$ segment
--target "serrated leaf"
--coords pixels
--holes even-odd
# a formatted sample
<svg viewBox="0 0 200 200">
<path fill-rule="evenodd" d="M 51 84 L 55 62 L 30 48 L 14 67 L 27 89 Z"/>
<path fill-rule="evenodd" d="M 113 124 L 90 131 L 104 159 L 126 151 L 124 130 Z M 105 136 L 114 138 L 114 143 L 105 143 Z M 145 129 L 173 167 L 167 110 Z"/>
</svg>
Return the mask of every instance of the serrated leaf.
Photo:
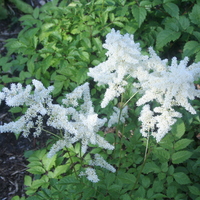
<svg viewBox="0 0 200 200">
<path fill-rule="evenodd" d="M 197 25 L 199 26 L 200 18 L 200 5 L 196 4 L 195 4 L 193 8 L 191 14 L 190 12 L 189 17 L 191 21 L 192 22 Z"/>
<path fill-rule="evenodd" d="M 191 183 L 191 181 L 187 175 L 185 173 L 181 172 L 176 172 L 178 173 L 174 173 L 173 176 L 177 183 L 181 185 L 183 185 Z"/>
<path fill-rule="evenodd" d="M 44 166 L 44 168 L 47 172 L 48 171 L 55 165 L 56 155 L 52 156 L 54 157 L 49 158 L 46 156 L 43 157 L 42 162 Z"/>
<path fill-rule="evenodd" d="M 151 182 L 150 178 L 148 176 L 144 176 L 142 179 L 142 184 L 144 188 L 148 188 L 150 186 Z"/>
<path fill-rule="evenodd" d="M 174 146 L 174 149 L 177 151 L 185 148 L 194 140 L 188 139 L 184 138 L 186 139 L 182 139 L 176 142 Z"/>
<path fill-rule="evenodd" d="M 125 184 L 134 184 L 136 180 L 135 176 L 132 174 L 126 173 L 122 173 L 118 175 L 117 178 L 118 179 L 124 183 Z"/>
<path fill-rule="evenodd" d="M 188 30 L 186 29 L 190 26 L 190 22 L 188 18 L 184 16 L 180 16 L 178 21 L 182 30 Z"/>
<path fill-rule="evenodd" d="M 134 17 L 137 22 L 139 27 L 141 26 L 141 25 L 144 21 L 146 17 L 147 13 L 145 8 L 144 7 L 140 7 L 136 5 L 134 5 L 132 9 L 132 13 Z"/>
<path fill-rule="evenodd" d="M 163 5 L 163 6 L 166 12 L 172 17 L 178 18 L 179 14 L 179 8 L 176 4 L 169 2 Z"/>
<path fill-rule="evenodd" d="M 69 170 L 70 166 L 69 164 L 64 164 L 66 165 L 60 165 L 56 167 L 52 175 L 54 176 L 52 177 L 50 178 L 55 178 L 62 174 L 67 172 Z"/>
<path fill-rule="evenodd" d="M 178 151 L 180 152 L 175 152 L 172 156 L 172 163 L 175 164 L 183 163 L 185 161 L 190 158 L 193 153 L 188 151 Z"/>
<path fill-rule="evenodd" d="M 124 24 L 123 23 L 118 21 L 114 21 L 113 24 L 119 27 L 124 27 Z"/>
<path fill-rule="evenodd" d="M 143 171 L 143 173 L 147 174 L 151 172 L 158 173 L 161 171 L 160 167 L 158 165 L 157 166 L 155 162 L 149 162 L 145 164 Z"/>
<path fill-rule="evenodd" d="M 174 41 L 178 39 L 180 37 L 181 33 L 170 29 L 165 29 L 167 30 L 162 30 L 162 31 L 158 33 L 157 37 L 156 44 L 157 49 L 161 49 L 163 47 L 168 43 L 172 41 Z"/>
<path fill-rule="evenodd" d="M 189 189 L 192 194 L 200 196 L 200 189 L 195 186 L 188 186 Z"/>
<path fill-rule="evenodd" d="M 170 156 L 170 155 L 169 151 L 166 150 L 161 147 L 158 147 L 153 150 L 153 154 L 162 162 L 165 162 L 169 160 Z"/>
<path fill-rule="evenodd" d="M 200 43 L 196 41 L 188 41 L 185 45 L 183 51 L 183 56 L 185 57 L 186 56 L 190 56 L 200 51 Z"/>
<path fill-rule="evenodd" d="M 33 174 L 44 174 L 45 173 L 45 169 L 44 168 L 39 166 L 34 166 L 36 167 L 33 167 L 27 170 L 29 172 Z"/>
</svg>

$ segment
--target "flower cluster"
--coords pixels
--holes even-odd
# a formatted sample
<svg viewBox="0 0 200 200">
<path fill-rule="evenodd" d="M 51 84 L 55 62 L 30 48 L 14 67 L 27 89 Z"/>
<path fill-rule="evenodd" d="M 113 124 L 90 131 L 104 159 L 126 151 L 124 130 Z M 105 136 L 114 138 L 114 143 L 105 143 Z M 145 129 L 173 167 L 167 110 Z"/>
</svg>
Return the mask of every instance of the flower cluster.
<svg viewBox="0 0 200 200">
<path fill-rule="evenodd" d="M 94 168 L 90 168 L 94 166 L 100 166 L 100 167 L 108 170 L 114 173 L 116 172 L 116 169 L 111 165 L 104 160 L 103 157 L 98 154 L 95 154 L 94 157 L 94 159 L 89 161 L 89 165 L 92 166 L 90 167 L 87 167 L 84 172 L 82 170 L 79 175 L 80 176 L 86 176 L 89 181 L 90 179 L 90 181 L 95 183 L 99 181 L 99 179 Z"/>
<path fill-rule="evenodd" d="M 47 118 L 46 125 L 63 131 L 64 136 L 52 146 L 48 155 L 49 157 L 53 156 L 56 152 L 65 147 L 69 147 L 74 143 L 81 140 L 82 148 L 82 154 L 86 153 L 89 144 L 97 145 L 102 148 L 110 150 L 114 150 L 114 146 L 107 142 L 104 138 L 97 134 L 100 128 L 105 124 L 107 120 L 106 118 L 100 119 L 94 111 L 90 97 L 89 86 L 88 82 L 78 87 L 71 93 L 66 95 L 66 97 L 63 101 L 63 105 L 55 104 L 52 103 L 52 98 L 50 93 L 53 89 L 52 85 L 46 89 L 40 81 L 34 80 L 32 82 L 35 88 L 32 94 L 31 92 L 32 88 L 29 84 L 24 90 L 21 84 L 12 84 L 10 89 L 4 88 L 0 94 L 1 101 L 5 100 L 6 104 L 9 106 L 21 106 L 25 105 L 28 106 L 27 110 L 23 116 L 16 121 L 5 124 L 0 126 L 0 132 L 9 132 L 22 133 L 26 138 L 32 130 L 36 130 L 33 134 L 35 137 L 40 135 L 43 129 L 43 117 L 46 116 Z M 76 107 L 80 107 L 77 110 Z M 81 99 L 82 103 L 79 102 Z"/>
<path fill-rule="evenodd" d="M 194 99 L 196 97 L 200 97 L 200 91 L 195 88 L 194 81 L 198 80 L 200 73 L 200 62 L 187 67 L 188 61 L 188 57 L 178 63 L 176 58 L 173 58 L 170 66 L 167 59 L 163 60 L 158 56 L 152 48 L 149 48 L 149 52 L 150 56 L 143 56 L 139 45 L 133 41 L 133 36 L 128 34 L 122 36 L 119 31 L 112 30 L 107 36 L 103 47 L 107 49 L 107 60 L 95 67 L 89 69 L 88 75 L 94 78 L 94 81 L 98 82 L 98 86 L 105 84 L 109 86 L 102 101 L 101 106 L 103 107 L 107 106 L 110 101 L 125 91 L 125 87 L 127 84 L 127 77 L 131 77 L 138 81 L 133 83 L 134 90 L 139 92 L 141 94 L 141 98 L 137 102 L 137 106 L 143 106 L 139 119 L 142 123 L 141 131 L 142 135 L 146 137 L 151 132 L 152 136 L 154 136 L 158 142 L 163 138 L 165 134 L 171 130 L 171 126 L 176 122 L 176 118 L 181 117 L 181 114 L 175 111 L 175 106 L 180 106 L 184 108 L 192 114 L 197 113 L 191 105 L 189 101 Z M 151 109 L 152 102 L 156 102 L 160 105 L 152 110 Z M 110 122 L 112 125 L 112 117 Z"/>
</svg>

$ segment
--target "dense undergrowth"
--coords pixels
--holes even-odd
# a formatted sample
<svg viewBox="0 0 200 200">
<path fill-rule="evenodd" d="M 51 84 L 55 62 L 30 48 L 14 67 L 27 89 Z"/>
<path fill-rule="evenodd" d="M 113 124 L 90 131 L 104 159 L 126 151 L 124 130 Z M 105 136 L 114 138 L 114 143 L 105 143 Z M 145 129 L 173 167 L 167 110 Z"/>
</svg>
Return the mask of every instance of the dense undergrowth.
<svg viewBox="0 0 200 200">
<path fill-rule="evenodd" d="M 50 138 L 45 149 L 24 153 L 29 162 L 28 169 L 30 176 L 25 176 L 26 193 L 27 197 L 14 197 L 13 200 L 24 199 L 30 200 L 47 199 L 90 199 L 107 200 L 120 199 L 127 200 L 132 199 L 136 200 L 155 199 L 174 199 L 178 200 L 187 199 L 200 199 L 200 175 L 199 141 L 196 137 L 199 133 L 199 111 L 200 107 L 199 98 L 189 101 L 197 112 L 192 114 L 181 107 L 176 105 L 175 111 L 182 113 L 182 117 L 172 124 L 172 129 L 157 143 L 153 137 L 143 137 L 141 133 L 141 123 L 138 119 L 141 113 L 142 107 L 137 105 L 137 101 L 141 98 L 141 93 L 133 94 L 132 82 L 139 82 L 135 76 L 128 79 L 122 97 L 116 96 L 104 109 L 100 105 L 107 87 L 103 85 L 97 86 L 94 79 L 88 75 L 89 69 L 107 61 L 106 49 L 102 47 L 107 36 L 113 27 L 123 35 L 127 33 L 134 35 L 134 41 L 139 42 L 142 55 L 149 56 L 148 47 L 152 47 L 161 59 L 177 57 L 179 61 L 188 55 L 190 64 L 200 61 L 200 28 L 199 24 L 200 14 L 200 1 L 196 0 L 141 0 L 137 1 L 121 0 L 94 0 L 90 1 L 82 0 L 76 1 L 54 0 L 39 8 L 35 8 L 30 14 L 24 15 L 19 19 L 23 27 L 17 38 L 9 39 L 6 44 L 7 50 L 7 55 L 0 58 L 0 88 L 9 87 L 11 83 L 21 83 L 24 87 L 36 79 L 45 86 L 40 86 L 38 91 L 53 85 L 53 102 L 61 104 L 65 96 L 82 84 L 89 82 L 90 86 L 91 101 L 94 107 L 94 111 L 102 118 L 112 116 L 113 107 L 119 108 L 121 115 L 126 103 L 129 107 L 126 121 L 113 125 L 111 129 L 106 122 L 96 133 L 114 146 L 114 150 L 99 147 L 95 144 L 90 144 L 86 152 L 81 151 L 81 142 L 74 142 L 72 146 L 63 148 L 51 158 L 46 157 L 59 135 L 61 139 L 60 132 L 43 124 L 49 133 L 53 131 L 54 137 Z M 91 164 L 90 160 L 94 160 L 96 154 L 100 155 L 111 165 L 116 169 L 115 173 Z M 98 176 L 99 182 L 91 182 L 84 176 L 79 176 L 80 171 L 88 168 L 95 169 Z M 25 114 L 29 105 L 12 105 L 10 110 L 18 121 L 20 113 Z M 149 102 L 150 106 L 155 108 L 162 103 L 155 100 Z M 68 119 L 71 123 L 78 119 L 71 114 Z M 78 113 L 83 115 L 81 106 L 75 107 Z M 198 87 L 199 81 L 196 77 L 194 84 Z M 86 105 L 79 99 L 80 105 Z M 95 119 L 96 115 L 91 111 Z M 34 124 L 37 119 L 33 118 Z M 168 65 L 172 64 L 169 60 Z"/>
</svg>

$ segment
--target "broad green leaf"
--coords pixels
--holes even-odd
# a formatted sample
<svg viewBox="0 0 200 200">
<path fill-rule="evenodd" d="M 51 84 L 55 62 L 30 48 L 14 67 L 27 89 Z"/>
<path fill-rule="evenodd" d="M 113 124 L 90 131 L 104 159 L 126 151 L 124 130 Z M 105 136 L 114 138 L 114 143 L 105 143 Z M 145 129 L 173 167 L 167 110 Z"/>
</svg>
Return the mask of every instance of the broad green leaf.
<svg viewBox="0 0 200 200">
<path fill-rule="evenodd" d="M 174 146 L 174 149 L 177 151 L 185 148 L 194 140 L 188 139 L 184 138 L 186 139 L 182 139 L 176 142 Z"/>
<path fill-rule="evenodd" d="M 200 60 L 200 52 L 198 52 L 195 57 L 195 62 L 199 62 Z"/>
<path fill-rule="evenodd" d="M 30 176 L 26 175 L 25 174 L 24 181 L 24 185 L 29 186 L 33 185 L 32 184 L 32 178 Z"/>
<path fill-rule="evenodd" d="M 196 41 L 188 41 L 185 45 L 183 51 L 183 56 L 185 57 L 186 56 L 190 56 L 200 51 L 200 43 Z"/>
<path fill-rule="evenodd" d="M 37 189 L 42 186 L 42 187 L 46 187 L 45 186 L 47 187 L 49 184 L 49 180 L 48 182 L 49 179 L 44 180 L 46 179 L 38 179 L 36 180 L 35 180 L 32 182 L 31 189 Z"/>
<path fill-rule="evenodd" d="M 178 21 L 182 30 L 188 30 L 186 29 L 190 26 L 190 22 L 189 19 L 185 16 L 180 16 Z"/>
<path fill-rule="evenodd" d="M 9 109 L 9 112 L 13 113 L 17 113 L 22 112 L 22 108 L 20 107 L 13 107 Z"/>
<path fill-rule="evenodd" d="M 188 151 L 178 151 L 180 152 L 175 152 L 172 156 L 172 163 L 175 164 L 183 163 L 185 161 L 190 158 L 193 153 Z"/>
<path fill-rule="evenodd" d="M 170 156 L 170 155 L 169 151 L 166 150 L 161 147 L 158 147 L 153 150 L 153 155 L 158 158 L 161 162 L 167 162 L 169 160 Z"/>
<path fill-rule="evenodd" d="M 45 173 L 45 169 L 44 168 L 39 166 L 34 166 L 36 167 L 33 167 L 27 170 L 29 172 L 33 174 L 44 174 Z"/>
<path fill-rule="evenodd" d="M 200 189 L 195 186 L 188 186 L 189 189 L 192 194 L 200 196 Z"/>
<path fill-rule="evenodd" d="M 123 23 L 118 21 L 114 21 L 113 24 L 119 27 L 124 27 L 124 24 Z"/>
<path fill-rule="evenodd" d="M 168 43 L 172 41 L 174 41 L 178 39 L 180 37 L 181 33 L 182 32 L 177 32 L 173 30 L 169 29 L 165 29 L 167 30 L 163 30 L 159 32 L 157 36 L 156 45 L 157 49 L 161 49 L 163 47 Z"/>
<path fill-rule="evenodd" d="M 54 176 L 52 177 L 50 178 L 56 178 L 60 175 L 67 172 L 69 170 L 70 166 L 69 164 L 64 164 L 66 165 L 60 165 L 56 167 L 52 175 Z"/>
<path fill-rule="evenodd" d="M 163 6 L 166 12 L 172 17 L 178 18 L 179 14 L 179 8 L 176 4 L 169 2 L 163 5 Z"/>
<path fill-rule="evenodd" d="M 147 174 L 151 172 L 158 173 L 161 171 L 160 167 L 154 162 L 150 162 L 146 163 L 143 169 L 143 173 Z"/>
<path fill-rule="evenodd" d="M 33 10 L 32 6 L 27 3 L 23 2 L 25 1 L 19 0 L 8 0 L 11 2 L 21 11 L 25 13 L 32 13 L 33 11 Z"/>
<path fill-rule="evenodd" d="M 171 131 L 174 136 L 179 139 L 184 135 L 185 131 L 185 126 L 184 122 L 180 119 L 177 120 L 177 121 L 173 126 Z"/>
<path fill-rule="evenodd" d="M 149 187 L 151 183 L 151 181 L 149 177 L 148 176 L 144 176 L 143 178 L 142 176 L 142 184 L 144 188 L 149 188 Z"/>
<path fill-rule="evenodd" d="M 92 187 L 88 187 L 84 189 L 82 190 L 84 190 L 83 195 L 83 199 L 90 199 L 94 194 L 95 196 L 95 192 L 96 192 L 94 188 Z"/>
<path fill-rule="evenodd" d="M 196 4 L 193 6 L 192 12 L 189 14 L 189 17 L 192 23 L 193 23 L 199 26 L 200 18 L 200 5 Z"/>
<path fill-rule="evenodd" d="M 39 16 L 39 7 L 36 7 L 33 12 L 33 16 L 36 20 Z"/>
<path fill-rule="evenodd" d="M 135 176 L 132 174 L 126 173 L 122 173 L 118 175 L 117 178 L 118 180 L 122 181 L 123 184 L 134 184 L 136 180 Z"/>
<path fill-rule="evenodd" d="M 56 155 L 52 156 L 54 157 L 49 158 L 46 156 L 44 156 L 42 160 L 44 167 L 45 170 L 48 171 L 55 165 Z"/>
<path fill-rule="evenodd" d="M 173 185 L 170 185 L 167 189 L 167 197 L 169 198 L 173 198 L 174 200 L 174 198 L 177 194 L 177 187 Z"/>
<path fill-rule="evenodd" d="M 143 23 L 146 18 L 147 13 L 145 8 L 144 7 L 140 7 L 136 5 L 135 4 L 132 8 L 132 13 L 134 17 L 137 22 L 139 27 L 140 27 L 142 23 Z"/>
<path fill-rule="evenodd" d="M 196 31 L 194 31 L 193 34 L 196 38 L 198 41 L 199 43 L 200 41 L 200 32 Z"/>
<path fill-rule="evenodd" d="M 176 172 L 178 173 L 174 173 L 173 176 L 177 183 L 181 185 L 183 185 L 191 183 L 191 182 L 189 178 L 185 173 L 181 172 Z"/>
</svg>

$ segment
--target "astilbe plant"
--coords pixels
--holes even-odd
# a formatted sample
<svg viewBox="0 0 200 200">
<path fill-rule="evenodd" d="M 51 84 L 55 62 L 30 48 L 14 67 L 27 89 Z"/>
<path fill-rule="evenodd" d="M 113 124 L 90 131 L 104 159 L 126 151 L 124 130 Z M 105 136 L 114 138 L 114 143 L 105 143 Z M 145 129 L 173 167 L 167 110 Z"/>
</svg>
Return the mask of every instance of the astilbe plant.
<svg viewBox="0 0 200 200">
<path fill-rule="evenodd" d="M 135 81 L 131 83 L 133 87 L 132 94 L 128 102 L 124 103 L 120 108 L 114 107 L 114 111 L 109 120 L 105 118 L 101 119 L 94 111 L 90 94 L 89 82 L 79 86 L 62 100 L 62 105 L 54 104 L 50 94 L 53 90 L 52 85 L 46 89 L 40 81 L 34 80 L 32 82 L 35 88 L 33 92 L 30 84 L 23 89 L 21 84 L 11 84 L 10 89 L 4 88 L 0 94 L 0 100 L 5 102 L 10 107 L 27 105 L 27 109 L 24 115 L 17 120 L 0 126 L 0 132 L 9 132 L 22 133 L 26 138 L 34 129 L 33 135 L 36 137 L 42 133 L 44 125 L 43 118 L 47 117 L 45 126 L 49 126 L 62 131 L 62 137 L 57 135 L 59 139 L 52 145 L 47 157 L 51 157 L 64 148 L 69 148 L 77 142 L 81 142 L 80 154 L 83 156 L 87 153 L 88 147 L 91 144 L 107 150 L 113 150 L 115 144 L 111 144 L 98 134 L 98 131 L 108 123 L 108 127 L 120 122 L 125 123 L 125 120 L 128 116 L 128 109 L 127 105 L 131 98 L 135 97 L 136 92 L 140 95 L 136 103 L 137 106 L 143 106 L 138 120 L 141 121 L 141 126 L 140 131 L 143 136 L 149 138 L 150 134 L 159 142 L 170 131 L 172 126 L 178 119 L 182 117 L 181 113 L 177 111 L 177 107 L 182 107 L 192 114 L 196 114 L 195 110 L 189 102 L 200 96 L 200 91 L 195 88 L 194 81 L 198 80 L 200 73 L 200 63 L 193 64 L 187 67 L 188 57 L 178 63 L 175 57 L 169 65 L 168 60 L 162 60 L 151 47 L 149 49 L 149 56 L 143 55 L 139 44 L 133 41 L 133 36 L 128 34 L 121 35 L 119 31 L 112 30 L 106 37 L 106 41 L 103 47 L 107 49 L 107 60 L 95 67 L 89 69 L 88 75 L 94 78 L 98 85 L 108 85 L 101 105 L 102 109 L 106 107 L 110 101 L 126 92 L 126 87 L 130 82 L 130 78 Z M 113 172 L 117 171 L 114 167 L 106 162 L 100 154 L 95 154 L 93 159 L 85 160 L 86 167 L 84 171 L 79 172 L 79 177 L 86 176 L 88 180 L 97 183 L 99 179 L 95 171 L 94 166 L 99 166 Z M 130 109 L 134 105 L 129 105 Z"/>
</svg>

